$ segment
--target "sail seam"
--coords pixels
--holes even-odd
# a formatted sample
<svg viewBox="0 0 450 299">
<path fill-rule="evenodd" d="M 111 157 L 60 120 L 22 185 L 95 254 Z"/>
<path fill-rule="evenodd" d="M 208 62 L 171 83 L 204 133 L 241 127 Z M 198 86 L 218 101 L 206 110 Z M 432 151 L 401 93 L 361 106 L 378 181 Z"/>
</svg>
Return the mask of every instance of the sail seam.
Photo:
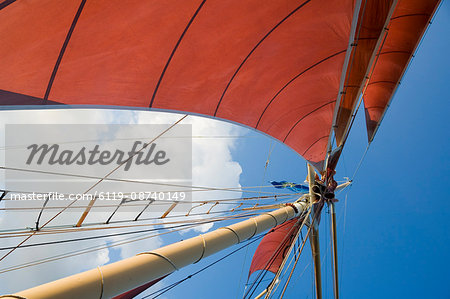
<svg viewBox="0 0 450 299">
<path fill-rule="evenodd" d="M 367 106 L 365 107 L 366 111 L 368 109 L 383 109 L 386 107 L 384 106 Z"/>
<path fill-rule="evenodd" d="M 4 2 L 0 3 L 0 10 L 8 6 L 16 1 L 17 0 L 5 0 Z"/>
<path fill-rule="evenodd" d="M 291 128 L 283 140 L 284 143 L 288 137 L 295 127 L 303 120 L 307 117 L 311 115 L 313 113 L 330 104 L 335 103 L 335 100 L 330 101 L 316 108 L 307 114 L 301 117 Z"/>
<path fill-rule="evenodd" d="M 345 50 L 340 51 L 333 54 L 323 59 L 307 68 L 295 76 L 284 85 L 275 95 L 266 106 L 259 118 L 255 128 L 259 128 L 258 127 L 263 116 L 268 108 L 279 94 L 286 89 L 288 85 L 289 85 L 299 77 L 320 64 L 334 57 L 346 52 L 346 48 Z"/>
<path fill-rule="evenodd" d="M 381 81 L 374 81 L 367 84 L 368 86 L 370 85 L 383 83 L 387 83 L 396 85 L 398 83 L 394 81 L 383 80 L 379 80 Z"/>
<path fill-rule="evenodd" d="M 253 221 L 255 225 L 255 230 L 253 234 L 247 239 L 249 239 L 255 236 L 257 232 L 258 228 L 258 224 L 256 220 L 254 218 L 250 218 L 254 220 Z"/>
<path fill-rule="evenodd" d="M 56 63 L 54 67 L 44 96 L 44 100 L 43 104 L 46 105 L 53 83 L 60 65 L 64 54 L 72 35 L 79 18 L 87 0 L 82 0 L 75 16 L 70 27 L 58 57 Z"/>
<path fill-rule="evenodd" d="M 222 94 L 216 107 L 214 114 L 214 116 L 216 116 L 220 105 L 229 87 L 238 73 L 241 69 L 245 63 L 255 51 L 271 33 L 277 29 L 281 24 L 298 11 L 304 6 L 312 0 L 307 0 L 301 4 L 275 25 L 253 48 L 250 52 L 244 59 L 234 73 L 229 81 Z"/>
<path fill-rule="evenodd" d="M 398 80 L 399 85 L 403 77 L 408 70 L 411 62 L 414 57 L 414 55 L 420 46 L 423 40 L 424 36 L 428 30 L 429 28 L 429 23 L 430 25 L 432 20 L 432 16 L 436 16 L 437 10 L 442 6 L 439 6 L 443 3 L 439 0 L 434 8 L 432 13 L 430 14 L 423 14 L 428 16 L 429 17 L 427 23 L 428 25 L 425 25 L 418 40 L 419 42 L 415 46 L 409 57 L 404 69 L 403 70 L 401 75 Z M 397 92 L 397 86 L 395 86 L 393 91 L 383 112 L 381 117 L 376 126 L 375 129 L 372 134 L 373 135 L 368 138 L 369 140 L 369 145 L 370 145 L 374 138 L 385 116 L 393 98 L 395 93 Z M 399 16 L 395 18 L 397 18 L 406 16 L 408 15 L 403 15 L 405 16 Z"/>
<path fill-rule="evenodd" d="M 424 13 L 419 13 L 415 14 L 407 14 L 398 16 L 391 18 L 391 21 L 394 20 L 407 17 L 421 16 L 425 16 L 429 17 L 431 15 Z"/>
<path fill-rule="evenodd" d="M 406 51 L 398 50 L 396 51 L 390 51 L 380 52 L 378 55 L 378 56 L 388 54 L 394 54 L 398 53 L 407 54 L 411 54 L 411 52 L 410 51 Z"/>
<path fill-rule="evenodd" d="M 149 107 L 151 108 L 152 107 L 158 90 L 160 85 L 169 65 L 173 58 L 183 38 L 201 9 L 206 1 L 207 0 L 203 0 L 189 21 L 178 40 L 167 61 L 164 67 L 160 77 L 154 90 L 150 103 Z"/>
<path fill-rule="evenodd" d="M 275 220 L 275 226 L 278 226 L 278 220 L 274 217 L 276 216 L 271 215 L 273 214 L 267 213 L 262 215 L 267 215 L 271 217 Z"/>
<path fill-rule="evenodd" d="M 321 140 L 321 139 L 328 138 L 328 135 L 324 136 L 323 136 L 319 138 L 314 142 L 306 149 L 302 155 L 302 156 L 306 154 L 317 142 Z"/>
</svg>

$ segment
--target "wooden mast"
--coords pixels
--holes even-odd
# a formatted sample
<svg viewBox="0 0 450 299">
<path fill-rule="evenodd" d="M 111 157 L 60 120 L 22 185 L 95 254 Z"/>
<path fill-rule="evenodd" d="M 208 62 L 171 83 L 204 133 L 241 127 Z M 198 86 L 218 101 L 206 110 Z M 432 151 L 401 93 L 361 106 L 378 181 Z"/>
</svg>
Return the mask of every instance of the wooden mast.
<svg viewBox="0 0 450 299">
<path fill-rule="evenodd" d="M 336 215 L 334 203 L 333 201 L 329 201 L 328 204 L 330 211 L 330 215 L 331 237 L 332 245 L 331 249 L 332 253 L 333 273 L 333 281 L 334 297 L 335 299 L 339 299 L 339 294 L 338 271 L 338 266 L 337 243 L 337 238 L 336 219 Z"/>
<path fill-rule="evenodd" d="M 315 176 L 315 172 L 312 166 L 308 163 L 307 167 L 308 169 L 309 196 L 310 198 L 311 212 L 310 217 L 311 233 L 309 237 L 310 241 L 314 270 L 316 297 L 318 299 L 322 299 L 321 276 L 321 263 L 320 259 L 319 234 L 318 226 L 321 209 L 321 203 L 315 203 L 318 197 L 313 190 L 316 182 Z"/>
<path fill-rule="evenodd" d="M 268 213 L 263 214 L 229 226 L 223 227 L 211 232 L 163 247 L 150 252 L 143 252 L 133 257 L 45 284 L 10 295 L 2 296 L 2 298 L 82 298 L 109 298 L 171 273 L 181 268 L 199 261 L 203 258 L 246 240 L 260 233 L 301 215 L 306 211 L 309 206 L 307 202 L 298 201 L 292 204 L 287 204 L 283 207 Z"/>
</svg>

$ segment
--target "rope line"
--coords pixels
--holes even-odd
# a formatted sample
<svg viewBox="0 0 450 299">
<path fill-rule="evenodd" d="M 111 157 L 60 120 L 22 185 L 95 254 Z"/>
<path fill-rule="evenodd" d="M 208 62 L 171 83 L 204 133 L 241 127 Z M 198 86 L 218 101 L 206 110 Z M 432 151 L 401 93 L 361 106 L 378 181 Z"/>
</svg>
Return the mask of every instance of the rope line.
<svg viewBox="0 0 450 299">
<path fill-rule="evenodd" d="M 185 119 L 188 115 L 185 115 L 177 121 L 164 131 L 153 139 L 152 141 L 148 143 L 144 146 L 138 151 L 116 167 L 101 179 L 94 184 L 83 193 L 84 194 L 85 194 L 90 191 L 98 185 L 106 178 L 108 177 L 131 159 L 137 154 L 144 149 L 147 145 L 152 143 L 156 140 L 162 135 L 164 134 L 175 126 L 180 122 Z M 0 260 L 1 261 L 11 254 L 13 252 L 32 237 L 37 232 L 35 231 L 30 234 L 17 245 L 1 257 Z M 69 207 L 78 201 L 74 200 L 65 208 L 60 211 L 42 225 L 42 228 L 46 226 L 47 225 L 61 214 Z"/>
<path fill-rule="evenodd" d="M 154 231 L 164 230 L 173 228 L 182 227 L 190 224 L 192 221 L 188 223 L 176 225 L 169 227 L 165 226 L 168 224 L 154 224 L 157 225 L 164 225 L 160 228 L 153 228 L 142 230 L 124 232 L 109 234 L 93 236 L 84 237 L 69 239 L 52 241 L 37 243 L 28 244 L 22 245 L 18 247 L 17 246 L 5 247 L 0 247 L 0 251 L 7 250 L 23 248 L 34 247 L 38 246 L 58 244 L 89 240 L 105 238 L 133 234 L 142 233 Z M 194 225 L 200 225 L 219 221 L 235 219 L 248 218 L 247 214 L 242 216 L 231 217 L 225 217 L 213 219 L 198 222 Z"/>
<path fill-rule="evenodd" d="M 255 186 L 248 187 L 230 188 L 205 187 L 203 186 L 195 186 L 176 184 L 163 183 L 143 181 L 139 180 L 123 179 L 104 177 L 91 176 L 85 175 L 74 174 L 54 172 L 37 170 L 17 168 L 8 167 L 4 166 L 0 166 L 0 169 L 25 172 L 46 174 L 89 179 L 92 179 L 104 181 L 120 182 L 153 185 L 161 186 L 176 187 L 186 188 L 189 190 L 177 190 L 163 191 L 166 192 L 176 192 L 174 191 L 183 192 L 206 191 L 227 191 L 244 192 L 259 193 L 259 191 L 253 190 L 248 190 L 246 189 L 265 188 L 273 188 L 273 185 Z M 23 193 L 32 193 L 32 191 L 17 191 Z M 274 192 L 262 192 L 264 193 L 277 194 Z M 83 194 L 88 192 L 94 187 L 92 187 Z M 50 192 L 42 192 L 43 195 Z M 11 192 L 9 189 L 5 191 Z M 198 190 L 191 190 L 193 189 L 200 189 Z"/>
<path fill-rule="evenodd" d="M 284 294 L 291 279 L 293 273 L 296 267 L 298 261 L 300 257 L 307 239 L 308 239 L 310 232 L 314 224 L 314 223 L 318 217 L 319 213 L 317 213 L 313 219 L 309 227 L 306 235 L 298 252 L 297 257 L 295 261 L 291 271 L 289 275 L 288 279 L 284 287 L 280 296 L 280 299 L 283 298 Z"/>
</svg>

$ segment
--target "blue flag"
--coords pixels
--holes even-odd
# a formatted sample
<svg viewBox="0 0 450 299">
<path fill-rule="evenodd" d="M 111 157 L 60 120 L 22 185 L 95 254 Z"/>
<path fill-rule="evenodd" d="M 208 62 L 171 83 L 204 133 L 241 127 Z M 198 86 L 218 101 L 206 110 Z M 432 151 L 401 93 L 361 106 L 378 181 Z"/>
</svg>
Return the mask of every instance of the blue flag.
<svg viewBox="0 0 450 299">
<path fill-rule="evenodd" d="M 279 181 L 281 182 L 274 181 L 270 181 L 270 182 L 275 188 L 282 189 L 288 189 L 292 191 L 297 193 L 302 192 L 309 192 L 309 187 L 305 185 L 293 183 L 285 181 Z"/>
</svg>

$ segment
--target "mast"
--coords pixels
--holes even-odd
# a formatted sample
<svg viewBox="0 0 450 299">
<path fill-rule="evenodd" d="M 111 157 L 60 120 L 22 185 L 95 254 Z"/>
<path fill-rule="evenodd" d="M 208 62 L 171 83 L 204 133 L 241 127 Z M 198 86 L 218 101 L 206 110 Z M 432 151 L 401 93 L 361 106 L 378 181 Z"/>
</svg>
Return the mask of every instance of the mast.
<svg viewBox="0 0 450 299">
<path fill-rule="evenodd" d="M 338 271 L 338 266 L 337 243 L 337 238 L 336 219 L 336 215 L 334 203 L 333 201 L 329 201 L 328 204 L 330 210 L 330 214 L 331 236 L 332 245 L 331 249 L 332 253 L 333 273 L 333 286 L 335 299 L 339 299 L 339 294 Z"/>
<path fill-rule="evenodd" d="M 310 218 L 311 232 L 309 239 L 310 239 L 311 250 L 314 268 L 315 285 L 316 295 L 316 299 L 322 299 L 321 278 L 321 263 L 320 258 L 319 235 L 318 224 L 321 211 L 322 203 L 315 203 L 318 199 L 317 192 L 315 189 L 316 185 L 315 172 L 312 166 L 308 162 L 307 166 L 308 174 L 309 191 L 309 195 L 311 208 Z"/>
<path fill-rule="evenodd" d="M 181 268 L 199 261 L 205 257 L 211 255 L 250 238 L 260 233 L 301 215 L 308 209 L 309 203 L 298 201 L 292 204 L 287 204 L 283 207 L 238 223 L 217 229 L 211 232 L 163 247 L 150 252 L 144 252 L 132 257 L 58 280 L 10 295 L 2 296 L 4 298 L 109 298 L 169 274 Z"/>
<path fill-rule="evenodd" d="M 310 238 L 310 242 L 312 254 L 314 269 L 315 284 L 316 292 L 316 299 L 322 299 L 322 293 L 321 270 L 320 250 L 319 241 L 319 235 L 318 222 L 317 220 L 321 211 L 314 211 L 316 207 L 312 207 L 313 212 L 311 214 L 310 218 L 312 227 L 311 232 Z M 314 218 L 316 221 L 313 222 Z"/>
</svg>

